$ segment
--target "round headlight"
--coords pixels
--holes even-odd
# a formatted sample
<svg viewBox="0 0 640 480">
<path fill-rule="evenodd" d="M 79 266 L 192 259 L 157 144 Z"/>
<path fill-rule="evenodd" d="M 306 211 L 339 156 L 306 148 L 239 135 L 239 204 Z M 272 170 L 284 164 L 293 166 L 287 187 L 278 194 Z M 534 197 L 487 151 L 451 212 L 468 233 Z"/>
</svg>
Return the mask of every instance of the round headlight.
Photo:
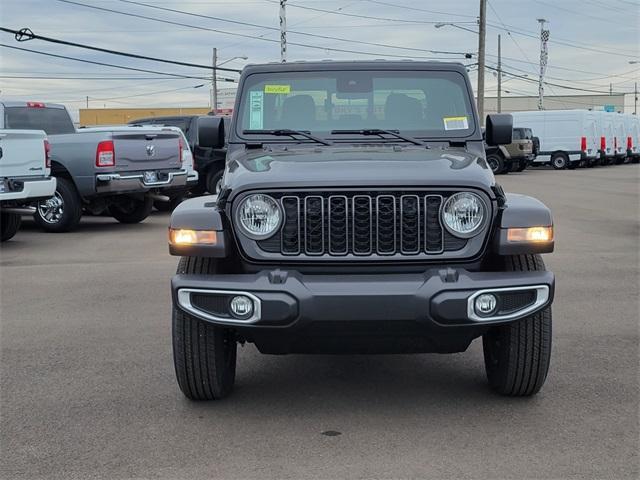
<svg viewBox="0 0 640 480">
<path fill-rule="evenodd" d="M 237 211 L 237 221 L 246 236 L 256 240 L 265 239 L 273 235 L 277 230 L 280 225 L 282 217 L 281 211 L 278 204 L 275 199 L 267 195 L 261 194 L 253 194 L 245 198 L 240 205 Z"/>
<path fill-rule="evenodd" d="M 468 238 L 478 233 L 484 224 L 486 215 L 486 210 L 485 205 L 481 198 L 477 195 L 469 192 L 461 192 L 455 194 L 448 198 L 444 205 L 442 213 L 443 222 L 448 231 L 455 236 L 463 238 Z"/>
</svg>

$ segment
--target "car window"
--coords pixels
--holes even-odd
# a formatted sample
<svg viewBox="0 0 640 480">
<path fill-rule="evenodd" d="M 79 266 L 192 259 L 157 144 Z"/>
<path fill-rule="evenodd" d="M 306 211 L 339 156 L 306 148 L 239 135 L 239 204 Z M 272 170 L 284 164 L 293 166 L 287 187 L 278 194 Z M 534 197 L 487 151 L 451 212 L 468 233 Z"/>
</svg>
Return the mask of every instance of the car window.
<svg viewBox="0 0 640 480">
<path fill-rule="evenodd" d="M 419 137 L 466 137 L 475 131 L 475 123 L 468 90 L 463 76 L 456 72 L 430 71 L 305 71 L 307 72 L 261 73 L 251 75 L 246 79 L 240 107 L 237 134 L 244 139 L 243 130 L 288 129 L 306 130 L 327 138 L 333 130 L 387 129 L 400 131 Z"/>
<path fill-rule="evenodd" d="M 75 129 L 67 112 L 61 108 L 50 108 L 28 107 L 5 107 L 5 128 L 10 129 L 27 129 L 44 130 L 48 135 L 74 133 Z"/>
</svg>

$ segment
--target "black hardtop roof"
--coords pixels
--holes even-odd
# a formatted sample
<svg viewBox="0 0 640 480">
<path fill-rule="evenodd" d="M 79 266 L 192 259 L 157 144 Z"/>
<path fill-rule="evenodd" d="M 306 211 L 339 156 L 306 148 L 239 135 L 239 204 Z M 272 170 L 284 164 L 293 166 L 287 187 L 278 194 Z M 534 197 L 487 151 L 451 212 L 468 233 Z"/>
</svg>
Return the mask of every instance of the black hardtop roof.
<svg viewBox="0 0 640 480">
<path fill-rule="evenodd" d="M 374 60 L 352 61 L 341 61 L 325 60 L 323 61 L 299 61 L 282 63 L 278 62 L 259 64 L 252 64 L 248 65 L 243 69 L 242 74 L 248 74 L 266 72 L 298 72 L 323 70 L 328 71 L 353 70 L 385 70 L 389 71 L 398 70 L 435 70 L 444 70 L 462 72 L 466 73 L 466 68 L 461 62 L 416 61 L 410 60 Z"/>
</svg>

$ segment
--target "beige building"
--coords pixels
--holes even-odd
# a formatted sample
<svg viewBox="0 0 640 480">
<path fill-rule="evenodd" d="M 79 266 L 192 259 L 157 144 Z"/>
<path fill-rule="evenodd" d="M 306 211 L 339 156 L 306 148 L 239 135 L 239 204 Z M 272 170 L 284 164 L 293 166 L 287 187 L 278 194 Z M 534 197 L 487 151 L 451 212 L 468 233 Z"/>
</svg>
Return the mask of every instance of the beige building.
<svg viewBox="0 0 640 480">
<path fill-rule="evenodd" d="M 110 108 L 80 109 L 79 114 L 79 126 L 114 125 L 125 124 L 132 120 L 150 117 L 181 115 L 205 115 L 211 110 L 207 107 L 195 108 L 183 108 L 178 107 L 174 108 Z"/>
</svg>

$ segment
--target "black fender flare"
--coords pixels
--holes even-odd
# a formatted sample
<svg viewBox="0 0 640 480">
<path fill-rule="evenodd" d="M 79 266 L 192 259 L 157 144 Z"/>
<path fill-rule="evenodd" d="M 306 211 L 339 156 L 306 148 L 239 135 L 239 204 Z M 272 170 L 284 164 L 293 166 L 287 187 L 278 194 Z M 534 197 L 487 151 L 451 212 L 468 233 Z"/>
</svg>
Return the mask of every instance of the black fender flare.
<svg viewBox="0 0 640 480">
<path fill-rule="evenodd" d="M 169 227 L 172 231 L 181 229 L 216 231 L 216 243 L 212 245 L 177 245 L 169 243 L 170 254 L 176 256 L 190 256 L 223 258 L 227 256 L 227 252 L 229 240 L 225 231 L 223 216 L 218 208 L 215 196 L 204 196 L 186 200 L 179 204 L 172 213 Z"/>
<path fill-rule="evenodd" d="M 537 254 L 542 253 L 551 253 L 554 249 L 554 238 L 547 242 L 509 242 L 507 238 L 508 228 L 553 227 L 553 218 L 550 209 L 542 202 L 532 197 L 520 194 L 506 193 L 504 205 L 501 210 L 498 227 L 495 232 L 493 242 L 494 251 L 499 255 Z"/>
</svg>

